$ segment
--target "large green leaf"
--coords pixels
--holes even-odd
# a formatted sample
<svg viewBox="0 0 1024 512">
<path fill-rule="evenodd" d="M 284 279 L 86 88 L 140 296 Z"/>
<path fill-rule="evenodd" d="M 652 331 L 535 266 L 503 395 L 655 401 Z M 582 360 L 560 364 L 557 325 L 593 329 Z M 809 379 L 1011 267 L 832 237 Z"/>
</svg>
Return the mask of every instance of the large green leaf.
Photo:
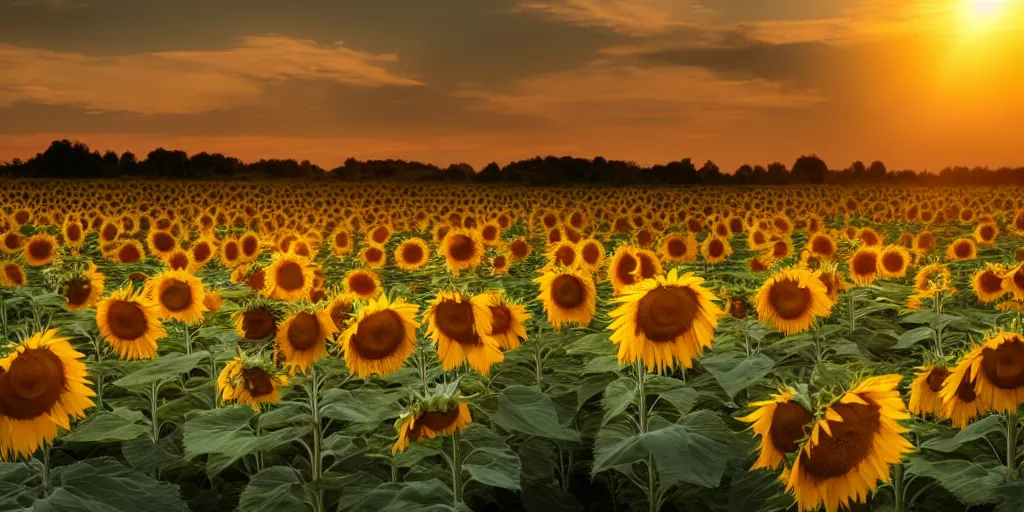
<svg viewBox="0 0 1024 512">
<path fill-rule="evenodd" d="M 101 411 L 90 415 L 86 420 L 79 424 L 63 439 L 67 442 L 104 442 L 129 441 L 144 436 L 150 432 L 151 428 L 146 417 L 140 412 L 121 407 L 117 407 L 110 411 Z"/>
<path fill-rule="evenodd" d="M 554 486 L 537 483 L 524 488 L 520 496 L 524 508 L 529 512 L 584 512 L 584 507 L 572 494 Z"/>
<path fill-rule="evenodd" d="M 38 460 L 33 459 L 28 462 L 12 463 L 0 463 L 0 510 L 16 510 L 30 508 L 38 497 L 37 490 L 31 484 L 41 481 L 32 474 L 39 474 L 39 471 L 33 471 L 32 464 L 39 465 Z"/>
<path fill-rule="evenodd" d="M 177 378 L 193 369 L 209 355 L 205 350 L 187 355 L 176 353 L 161 355 L 157 359 L 132 363 L 136 368 L 127 375 L 117 380 L 113 384 L 123 388 L 144 386 Z"/>
<path fill-rule="evenodd" d="M 487 447 L 474 449 L 470 456 L 466 458 L 463 468 L 471 475 L 472 479 L 489 486 L 516 490 L 520 490 L 520 461 L 518 455 L 507 448 L 500 450 Z"/>
<path fill-rule="evenodd" d="M 732 474 L 730 486 L 727 491 L 729 512 L 776 512 L 790 509 L 793 505 L 793 498 L 788 494 L 784 492 L 784 487 L 776 474 L 764 470 L 754 471 L 749 471 L 743 468 L 737 468 Z"/>
<path fill-rule="evenodd" d="M 396 418 L 401 414 L 402 410 L 400 399 L 406 394 L 402 391 L 386 391 L 371 389 L 358 389 L 351 391 L 339 389 L 333 389 L 329 391 L 333 400 L 322 408 L 322 415 L 327 418 L 356 423 L 376 425 L 386 420 Z"/>
<path fill-rule="evenodd" d="M 209 455 L 206 466 L 207 474 L 212 477 L 225 469 L 241 458 L 258 450 L 260 443 L 250 425 L 250 421 L 256 413 L 251 408 L 244 406 L 235 406 L 196 412 L 185 424 L 183 444 L 186 458 L 190 459 L 202 455 Z M 280 433 L 264 434 L 264 441 L 274 439 Z M 290 430 L 284 429 L 285 434 Z"/>
<path fill-rule="evenodd" d="M 994 463 L 984 465 L 969 461 L 956 459 L 937 461 L 930 461 L 920 456 L 911 456 L 906 470 L 909 474 L 932 478 L 964 504 L 969 505 L 977 505 L 998 502 L 1001 498 L 999 488 L 1009 480 L 1009 472 L 1005 466 Z"/>
<path fill-rule="evenodd" d="M 301 476 L 295 469 L 285 466 L 274 466 L 265 469 L 253 476 L 239 498 L 238 508 L 239 512 L 308 512 L 314 510 L 307 502 L 305 484 Z"/>
<path fill-rule="evenodd" d="M 620 378 L 610 383 L 606 388 L 602 399 L 602 403 L 605 413 L 601 426 L 606 425 L 609 421 L 625 411 L 637 396 L 638 391 L 635 383 L 633 379 L 625 377 Z"/>
<path fill-rule="evenodd" d="M 638 435 L 631 435 L 631 430 L 621 423 L 607 425 L 599 434 L 595 449 L 595 458 L 592 470 L 594 475 L 613 467 L 643 461 L 653 455 L 662 483 L 687 483 L 705 487 L 715 487 L 719 485 L 722 475 L 730 461 L 744 455 L 737 447 L 737 442 L 723 421 L 711 411 L 699 411 L 685 416 L 679 423 Z"/>
<path fill-rule="evenodd" d="M 730 352 L 722 354 L 712 354 L 701 359 L 701 363 L 722 387 L 731 399 L 742 390 L 760 381 L 771 371 L 775 363 L 772 359 L 760 352 L 749 357 L 737 352 Z"/>
<path fill-rule="evenodd" d="M 934 337 L 934 330 L 928 326 L 922 326 L 908 330 L 901 334 L 899 336 L 896 344 L 891 347 L 893 349 L 904 349 L 912 347 L 922 341 Z"/>
<path fill-rule="evenodd" d="M 446 512 L 456 510 L 452 506 L 452 497 L 450 488 L 438 479 L 423 481 L 408 482 L 402 484 L 386 483 L 369 492 L 361 501 L 352 506 L 350 510 L 354 512 L 407 512 L 411 511 L 438 512 Z"/>
<path fill-rule="evenodd" d="M 613 355 L 616 351 L 615 345 L 609 340 L 610 332 L 605 331 L 582 336 L 575 341 L 566 350 L 567 354 L 575 356 L 589 356 L 587 357 Z"/>
<path fill-rule="evenodd" d="M 180 496 L 178 486 L 169 483 L 155 480 L 149 476 L 128 467 L 109 457 L 89 459 L 53 469 L 51 483 L 54 489 L 50 495 L 35 503 L 34 510 L 38 512 L 99 512 L 118 511 L 131 512 L 143 510 L 150 512 L 183 512 L 189 509 Z"/>
<path fill-rule="evenodd" d="M 550 397 L 540 392 L 537 388 L 517 385 L 504 388 L 499 397 L 497 411 L 491 416 L 491 420 L 496 424 L 507 430 L 536 436 L 575 441 L 579 440 L 578 433 L 562 426 L 559 422 L 554 404 Z"/>
<path fill-rule="evenodd" d="M 991 415 L 981 420 L 971 424 L 962 430 L 957 431 L 955 434 L 934 437 L 921 444 L 920 448 L 946 453 L 953 452 L 965 444 L 982 438 L 992 433 L 1002 431 L 1001 416 L 997 415 Z"/>
</svg>

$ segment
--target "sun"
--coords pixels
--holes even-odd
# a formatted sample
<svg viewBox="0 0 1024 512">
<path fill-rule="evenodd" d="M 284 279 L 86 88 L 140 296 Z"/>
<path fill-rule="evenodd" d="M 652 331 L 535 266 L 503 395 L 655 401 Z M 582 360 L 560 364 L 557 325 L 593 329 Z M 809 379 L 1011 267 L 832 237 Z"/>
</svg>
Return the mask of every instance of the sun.
<svg viewBox="0 0 1024 512">
<path fill-rule="evenodd" d="M 1014 0 L 963 0 L 963 7 L 965 16 L 969 19 L 975 21 L 986 21 L 991 20 L 996 17 L 1003 11 L 1007 4 L 1011 3 Z"/>
</svg>

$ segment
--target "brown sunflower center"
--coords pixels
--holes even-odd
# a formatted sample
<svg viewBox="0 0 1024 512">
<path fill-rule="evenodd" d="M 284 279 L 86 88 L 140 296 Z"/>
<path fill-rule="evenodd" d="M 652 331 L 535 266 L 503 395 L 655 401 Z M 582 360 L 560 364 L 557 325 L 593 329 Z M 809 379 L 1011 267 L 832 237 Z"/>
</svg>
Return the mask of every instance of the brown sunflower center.
<svg viewBox="0 0 1024 512">
<path fill-rule="evenodd" d="M 212 252 L 210 245 L 206 242 L 199 242 L 193 249 L 192 253 L 195 260 L 199 262 L 205 262 L 211 256 Z"/>
<path fill-rule="evenodd" d="M 982 291 L 986 293 L 996 293 L 1001 291 L 1002 289 L 1003 280 L 992 270 L 987 270 L 979 277 L 979 284 Z"/>
<path fill-rule="evenodd" d="M 745 302 L 741 299 L 735 299 L 731 301 L 729 309 L 729 314 L 735 318 L 742 319 L 746 317 L 747 311 L 747 307 Z"/>
<path fill-rule="evenodd" d="M 34 259 L 41 260 L 49 258 L 53 253 L 54 245 L 47 240 L 38 240 L 29 244 L 27 249 L 29 253 Z"/>
<path fill-rule="evenodd" d="M 7 279 L 16 285 L 19 286 L 24 283 L 25 279 L 21 268 L 17 264 L 13 263 L 10 263 L 4 266 L 4 272 Z"/>
<path fill-rule="evenodd" d="M 259 244 L 257 239 L 253 236 L 248 236 L 243 238 L 241 242 L 241 246 L 242 252 L 248 256 L 252 256 L 257 252 Z"/>
<path fill-rule="evenodd" d="M 277 286 L 282 289 L 288 291 L 293 291 L 301 289 L 306 284 L 306 279 L 302 267 L 298 262 L 286 260 L 279 265 L 276 271 L 276 278 Z"/>
<path fill-rule="evenodd" d="M 21 225 L 26 224 L 30 220 L 31 216 L 30 212 L 25 210 L 21 210 L 16 212 L 14 217 L 16 222 Z"/>
<path fill-rule="evenodd" d="M 352 304 L 339 300 L 331 307 L 329 314 L 332 320 L 338 328 L 343 328 L 351 313 L 352 309 Z"/>
<path fill-rule="evenodd" d="M 193 302 L 191 290 L 187 283 L 176 279 L 170 279 L 161 292 L 159 298 L 161 305 L 169 311 L 176 312 L 184 310 L 191 306 Z"/>
<path fill-rule="evenodd" d="M 556 264 L 568 266 L 575 262 L 576 252 L 574 248 L 570 245 L 562 245 L 556 250 L 554 259 Z"/>
<path fill-rule="evenodd" d="M 783 241 L 777 241 L 773 246 L 773 256 L 777 258 L 781 258 L 787 256 L 789 253 L 789 248 L 787 244 Z"/>
<path fill-rule="evenodd" d="M 882 260 L 882 265 L 885 270 L 889 272 L 897 272 L 903 269 L 904 260 L 901 254 L 897 252 L 890 252 L 883 255 Z"/>
<path fill-rule="evenodd" d="M 954 248 L 954 252 L 957 258 L 966 258 L 970 256 L 971 252 L 971 246 L 969 242 L 965 241 L 960 241 L 955 244 Z"/>
<path fill-rule="evenodd" d="M 946 378 L 948 377 L 950 373 L 946 368 L 937 367 L 932 369 L 926 379 L 926 383 L 931 391 L 936 393 L 940 391 Z"/>
<path fill-rule="evenodd" d="M 555 277 L 551 284 L 551 296 L 554 304 L 563 309 L 573 309 L 583 304 L 586 300 L 586 290 L 584 285 L 577 277 L 570 275 L 565 274 Z"/>
<path fill-rule="evenodd" d="M 258 269 L 249 276 L 246 281 L 247 285 L 252 289 L 257 291 L 261 290 L 265 287 L 266 279 L 266 275 L 264 269 Z"/>
<path fill-rule="evenodd" d="M 512 324 L 512 314 L 508 307 L 504 305 L 500 305 L 498 306 L 491 306 L 489 307 L 492 318 L 492 327 L 491 334 L 495 336 L 503 335 L 510 331 Z"/>
<path fill-rule="evenodd" d="M 107 319 L 107 323 L 111 331 L 117 338 L 130 341 L 135 340 L 143 336 L 146 332 L 148 328 L 148 322 L 144 310 L 137 303 L 119 300 L 112 303 L 108 310 Z"/>
<path fill-rule="evenodd" d="M 482 236 L 485 240 L 492 241 L 496 239 L 498 235 L 498 232 L 496 227 L 492 225 L 488 225 L 483 228 L 481 232 Z"/>
<path fill-rule="evenodd" d="M 455 234 L 452 238 L 449 244 L 448 251 L 449 256 L 454 260 L 462 262 L 471 260 L 475 252 L 475 244 L 472 238 L 463 234 Z"/>
<path fill-rule="evenodd" d="M 772 285 L 769 290 L 768 299 L 771 305 L 779 317 L 786 320 L 792 320 L 799 317 L 808 311 L 811 301 L 811 291 L 806 287 L 802 287 L 796 279 L 781 279 Z"/>
<path fill-rule="evenodd" d="M 1020 267 L 1011 277 L 1012 281 L 1017 289 L 1024 289 L 1024 267 Z"/>
<path fill-rule="evenodd" d="M 423 248 L 419 245 L 414 243 L 404 244 L 402 251 L 402 260 L 407 263 L 418 263 L 423 259 L 424 255 Z"/>
<path fill-rule="evenodd" d="M 481 343 L 475 328 L 474 312 L 471 304 L 467 301 L 457 302 L 451 299 L 446 299 L 435 305 L 435 325 L 444 335 L 463 345 L 477 345 Z"/>
<path fill-rule="evenodd" d="M 874 233 L 869 231 L 865 231 L 860 234 L 860 238 L 862 242 L 866 245 L 871 246 L 879 244 L 879 237 Z"/>
<path fill-rule="evenodd" d="M 343 248 L 348 247 L 349 243 L 349 236 L 347 232 L 337 232 L 334 238 L 334 243 L 335 247 Z"/>
<path fill-rule="evenodd" d="M 239 256 L 239 248 L 237 242 L 230 241 L 225 244 L 224 249 L 224 256 L 228 261 L 232 261 L 236 260 Z"/>
<path fill-rule="evenodd" d="M 796 402 L 783 402 L 777 404 L 769 431 L 772 444 L 775 449 L 783 453 L 791 453 L 797 451 L 798 447 L 797 442 L 806 435 L 804 429 L 813 419 L 812 414 L 802 405 Z"/>
<path fill-rule="evenodd" d="M 265 307 L 260 307 L 243 312 L 242 319 L 242 329 L 247 340 L 258 340 L 266 338 L 276 330 L 276 320 L 270 311 Z"/>
<path fill-rule="evenodd" d="M 0 375 L 0 399 L 4 416 L 14 419 L 28 420 L 39 416 L 49 411 L 59 400 L 66 383 L 64 368 L 60 358 L 48 349 L 26 349 L 12 361 L 8 370 Z"/>
<path fill-rule="evenodd" d="M 581 248 L 580 255 L 583 261 L 594 266 L 598 261 L 600 257 L 600 249 L 593 243 L 587 243 Z"/>
<path fill-rule="evenodd" d="M 669 256 L 673 258 L 682 258 L 686 253 L 687 249 L 687 245 L 685 241 L 679 238 L 671 238 L 666 245 L 666 249 Z"/>
<path fill-rule="evenodd" d="M 90 282 L 84 279 L 75 279 L 67 284 L 65 291 L 65 296 L 68 304 L 72 306 L 80 306 L 86 303 L 91 295 L 92 289 Z"/>
<path fill-rule="evenodd" d="M 125 244 L 119 249 L 118 254 L 119 261 L 123 263 L 134 263 L 139 261 L 142 259 L 142 255 L 136 246 L 132 244 Z"/>
<path fill-rule="evenodd" d="M 172 250 L 175 246 L 175 239 L 171 234 L 164 232 L 156 232 L 153 237 L 153 244 L 154 248 L 161 252 L 166 252 Z"/>
<path fill-rule="evenodd" d="M 766 234 L 760 231 L 756 231 L 753 235 L 753 240 L 756 245 L 759 245 L 765 243 L 766 239 Z"/>
<path fill-rule="evenodd" d="M 287 338 L 291 346 L 295 349 L 301 351 L 307 350 L 313 347 L 319 342 L 324 340 L 321 330 L 319 322 L 315 315 L 308 312 L 300 312 L 294 316 L 287 330 Z"/>
<path fill-rule="evenodd" d="M 455 423 L 459 416 L 460 411 L 457 405 L 445 411 L 440 412 L 432 411 L 428 411 L 421 414 L 417 420 L 417 424 L 425 427 L 435 432 L 439 432 L 451 427 Z"/>
<path fill-rule="evenodd" d="M 103 239 L 107 241 L 111 241 L 117 236 L 118 230 L 116 226 L 112 224 L 108 224 L 103 227 L 101 234 Z"/>
<path fill-rule="evenodd" d="M 916 242 L 918 248 L 927 251 L 933 249 L 935 245 L 935 240 L 934 235 L 928 232 L 925 232 L 918 235 Z"/>
<path fill-rule="evenodd" d="M 724 245 L 721 240 L 717 239 L 713 239 L 709 244 L 708 248 L 708 252 L 710 256 L 714 258 L 721 257 L 724 253 Z"/>
<path fill-rule="evenodd" d="M 274 385 L 270 375 L 266 371 L 261 368 L 246 368 L 241 371 L 244 385 L 252 397 L 257 398 L 272 394 L 274 390 Z"/>
<path fill-rule="evenodd" d="M 522 259 L 526 257 L 529 251 L 529 246 L 524 240 L 520 239 L 516 239 L 511 243 L 509 247 L 512 257 L 517 261 Z"/>
<path fill-rule="evenodd" d="M 363 359 L 378 360 L 387 357 L 394 353 L 406 337 L 406 329 L 399 314 L 389 308 L 366 316 L 359 322 L 356 332 L 351 341 L 351 346 Z"/>
<path fill-rule="evenodd" d="M 974 383 L 968 379 L 969 375 L 965 374 L 957 388 L 956 393 L 957 398 L 964 403 L 971 403 L 975 401 L 977 397 L 974 387 Z"/>
<path fill-rule="evenodd" d="M 995 230 L 993 226 L 989 225 L 984 225 L 979 231 L 982 239 L 987 241 L 992 240 L 995 236 Z"/>
<path fill-rule="evenodd" d="M 655 342 L 669 342 L 691 330 L 696 319 L 701 309 L 696 293 L 688 287 L 662 287 L 653 288 L 638 301 L 636 324 L 636 332 Z"/>
<path fill-rule="evenodd" d="M 981 368 L 986 377 L 997 387 L 1003 389 L 1016 389 L 1024 386 L 1024 342 L 1019 338 L 1011 338 L 994 349 L 986 348 L 982 350 Z"/>
<path fill-rule="evenodd" d="M 630 254 L 624 254 L 617 262 L 615 270 L 615 274 L 618 280 L 623 283 L 629 284 L 635 281 L 633 274 L 639 263 L 636 257 Z"/>
<path fill-rule="evenodd" d="M 349 289 L 353 292 L 361 296 L 366 296 L 372 294 L 376 289 L 376 284 L 372 278 L 372 277 L 364 273 L 358 273 L 351 276 L 348 280 Z"/>
<path fill-rule="evenodd" d="M 838 403 L 832 406 L 832 410 L 842 418 L 841 422 L 829 421 L 830 436 L 824 432 L 819 437 L 819 444 L 810 448 L 810 454 L 801 452 L 801 462 L 806 472 L 811 476 L 820 480 L 844 476 L 865 460 L 873 449 L 873 442 L 880 425 L 881 414 L 879 406 L 868 400 L 868 404 L 852 403 Z"/>
<path fill-rule="evenodd" d="M 78 223 L 70 224 L 65 232 L 65 235 L 69 241 L 76 241 L 80 240 L 82 231 L 81 232 L 81 227 Z"/>
<path fill-rule="evenodd" d="M 851 265 L 853 272 L 858 275 L 867 275 L 874 274 L 877 270 L 877 254 L 872 252 L 859 252 L 854 255 Z"/>
<path fill-rule="evenodd" d="M 640 277 L 643 279 L 648 279 L 652 277 L 657 273 L 657 269 L 655 261 L 648 253 L 644 252 L 639 254 L 640 270 Z"/>
<path fill-rule="evenodd" d="M 168 261 L 168 266 L 173 270 L 179 270 L 187 268 L 189 264 L 188 256 L 184 253 L 178 252 L 171 256 Z"/>
</svg>

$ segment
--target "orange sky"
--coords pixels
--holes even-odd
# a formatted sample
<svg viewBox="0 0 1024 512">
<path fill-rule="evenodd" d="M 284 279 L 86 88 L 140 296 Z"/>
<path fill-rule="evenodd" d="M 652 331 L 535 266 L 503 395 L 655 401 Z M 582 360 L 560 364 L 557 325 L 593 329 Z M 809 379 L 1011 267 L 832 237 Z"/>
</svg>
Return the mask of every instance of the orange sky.
<svg viewBox="0 0 1024 512">
<path fill-rule="evenodd" d="M 269 0 L 180 1 L 174 10 L 155 0 L 0 0 L 0 160 L 31 157 L 57 138 L 79 139 L 98 150 L 132 151 L 141 157 L 156 147 L 224 153 L 244 159 L 293 158 L 332 168 L 349 157 L 417 159 L 442 165 L 465 161 L 475 166 L 551 154 L 624 159 L 648 165 L 688 157 L 714 160 L 726 171 L 745 163 L 792 162 L 799 154 L 816 153 L 836 169 L 856 160 L 884 160 L 890 168 L 938 169 L 950 165 L 1024 165 L 1017 125 L 1024 116 L 1024 68 L 1018 61 L 1024 50 L 1024 8 L 1020 0 L 787 0 L 760 3 L 737 0 L 499 0 L 493 2 L 385 0 L 355 7 L 308 1 L 283 4 Z"/>
</svg>

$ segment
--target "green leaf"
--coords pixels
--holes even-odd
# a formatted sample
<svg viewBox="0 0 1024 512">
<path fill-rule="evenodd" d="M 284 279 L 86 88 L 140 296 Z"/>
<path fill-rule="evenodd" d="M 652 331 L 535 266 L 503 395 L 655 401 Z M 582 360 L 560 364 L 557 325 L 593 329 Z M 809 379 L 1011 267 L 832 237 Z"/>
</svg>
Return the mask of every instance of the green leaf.
<svg viewBox="0 0 1024 512">
<path fill-rule="evenodd" d="M 701 364 L 715 379 L 731 399 L 738 393 L 749 386 L 761 381 L 774 367 L 774 361 L 760 352 L 749 357 L 737 352 L 731 352 L 723 354 L 713 354 L 701 359 Z"/>
<path fill-rule="evenodd" d="M 290 467 L 284 466 L 275 466 L 264 469 L 252 477 L 239 498 L 238 510 L 242 512 L 309 512 L 312 508 L 306 501 L 305 485 L 298 471 Z"/>
<path fill-rule="evenodd" d="M 1003 466 L 995 463 L 982 465 L 969 461 L 956 459 L 937 461 L 930 461 L 918 456 L 911 456 L 906 471 L 913 475 L 929 477 L 935 480 L 945 489 L 955 496 L 958 500 L 967 505 L 976 505 L 999 502 L 1000 498 L 998 488 L 1009 480 L 1009 471 Z"/>
<path fill-rule="evenodd" d="M 122 388 L 144 386 L 169 380 L 175 379 L 190 371 L 210 355 L 205 350 L 187 355 L 176 353 L 162 355 L 153 360 L 142 361 L 132 364 L 136 369 L 124 377 L 114 381 L 114 385 Z"/>
<path fill-rule="evenodd" d="M 605 355 L 596 357 L 587 362 L 583 369 L 583 374 L 590 374 L 610 372 L 618 372 L 622 367 L 615 355 Z"/>
<path fill-rule="evenodd" d="M 185 457 L 189 459 L 202 455 L 210 455 L 206 466 L 207 474 L 212 477 L 241 458 L 257 450 L 259 443 L 249 423 L 256 413 L 250 408 L 243 405 L 196 412 L 185 424 L 184 441 Z"/>
<path fill-rule="evenodd" d="M 577 409 L 580 409 L 589 399 L 603 391 L 609 383 L 616 379 L 615 375 L 608 373 L 601 373 L 586 376 L 578 380 L 574 386 L 577 396 Z"/>
<path fill-rule="evenodd" d="M 97 512 L 116 511 L 183 512 L 189 509 L 180 496 L 178 486 L 155 480 L 149 476 L 123 465 L 111 457 L 93 458 L 52 469 L 51 480 L 54 490 L 49 496 L 35 503 L 34 510 L 38 512 Z"/>
<path fill-rule="evenodd" d="M 358 389 L 351 391 L 339 389 L 330 390 L 333 401 L 322 407 L 322 416 L 332 419 L 355 423 L 377 425 L 389 419 L 397 418 L 402 413 L 402 407 L 399 399 L 407 395 L 402 391 L 384 391 L 372 389 Z"/>
<path fill-rule="evenodd" d="M 451 506 L 452 498 L 451 491 L 447 485 L 439 480 L 432 480 L 408 482 L 400 484 L 394 483 L 384 483 L 368 493 L 363 500 L 352 506 L 350 510 L 354 512 L 408 512 L 412 511 L 437 512 L 455 510 Z"/>
<path fill-rule="evenodd" d="M 728 512 L 774 512 L 786 510 L 792 507 L 794 500 L 790 495 L 784 492 L 784 487 L 776 474 L 764 470 L 750 471 L 738 467 L 733 473 L 728 491 Z"/>
<path fill-rule="evenodd" d="M 638 392 L 633 379 L 625 377 L 622 377 L 612 382 L 606 387 L 602 401 L 602 405 L 605 411 L 601 426 L 606 425 L 609 421 L 625 411 L 636 397 Z"/>
<path fill-rule="evenodd" d="M 553 486 L 538 483 L 526 486 L 520 496 L 524 508 L 529 512 L 583 512 L 585 507 L 571 494 Z"/>
<path fill-rule="evenodd" d="M 579 434 L 573 430 L 563 427 L 559 422 L 553 401 L 547 396 L 534 387 L 515 385 L 504 389 L 499 396 L 497 410 L 491 417 L 492 421 L 506 430 L 544 437 L 574 441 L 579 441 Z"/>
<path fill-rule="evenodd" d="M 609 339 L 611 332 L 604 331 L 583 336 L 576 340 L 566 351 L 567 355 L 578 356 L 589 356 L 614 355 L 616 352 L 616 347 Z"/>
<path fill-rule="evenodd" d="M 679 387 L 674 389 L 665 391 L 659 395 L 662 399 L 670 404 L 676 409 L 679 414 L 688 414 L 696 404 L 698 396 L 698 392 L 694 389 L 689 387 Z"/>
<path fill-rule="evenodd" d="M 170 435 L 162 437 L 155 445 L 149 437 L 145 437 L 122 443 L 121 451 L 129 465 L 140 471 L 149 471 L 159 468 L 163 468 L 177 464 L 184 464 L 180 443 L 181 439 L 180 431 L 176 431 Z"/>
<path fill-rule="evenodd" d="M 890 348 L 895 349 L 904 349 L 912 347 L 920 342 L 933 337 L 934 336 L 934 332 L 932 328 L 927 326 L 923 326 L 908 330 L 898 336 L 897 343 Z"/>
<path fill-rule="evenodd" d="M 1001 422 L 1002 419 L 1000 415 L 991 415 L 966 427 L 951 435 L 939 436 L 929 439 L 920 445 L 921 448 L 946 453 L 953 452 L 965 444 L 975 441 L 995 432 L 1000 432 L 1003 430 Z"/>
<path fill-rule="evenodd" d="M 471 475 L 472 479 L 489 486 L 516 490 L 520 490 L 520 460 L 517 454 L 508 449 L 501 450 L 485 447 L 475 449 L 465 462 L 463 468 Z"/>
<path fill-rule="evenodd" d="M 111 412 L 103 411 L 93 414 L 77 426 L 63 439 L 68 442 L 95 442 L 99 443 L 131 440 L 136 439 L 149 433 L 151 429 L 145 416 L 140 412 L 121 407 L 116 407 Z"/>
<path fill-rule="evenodd" d="M 717 487 L 730 460 L 745 456 L 737 448 L 737 442 L 723 421 L 711 411 L 698 411 L 687 416 L 679 423 L 639 435 L 632 435 L 631 431 L 621 424 L 613 424 L 606 427 L 598 434 L 592 471 L 593 476 L 612 467 L 643 461 L 652 455 L 659 474 L 664 484 L 684 482 L 704 487 Z"/>
</svg>

